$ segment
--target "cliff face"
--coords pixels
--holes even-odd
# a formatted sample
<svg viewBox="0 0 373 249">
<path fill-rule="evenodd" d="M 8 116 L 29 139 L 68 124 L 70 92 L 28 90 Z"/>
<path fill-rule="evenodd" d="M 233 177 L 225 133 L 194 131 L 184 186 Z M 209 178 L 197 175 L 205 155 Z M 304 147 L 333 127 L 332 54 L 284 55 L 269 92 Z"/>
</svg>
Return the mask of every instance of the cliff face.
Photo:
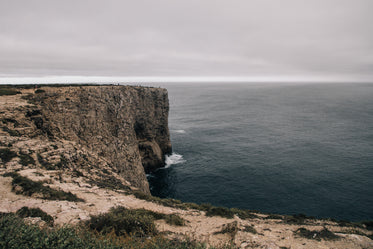
<svg viewBox="0 0 373 249">
<path fill-rule="evenodd" d="M 80 149 L 88 153 L 87 157 L 100 158 L 88 164 L 104 164 L 117 173 L 132 185 L 149 194 L 149 187 L 145 174 L 160 167 L 164 166 L 164 158 L 166 154 L 171 153 L 171 146 L 168 127 L 168 113 L 169 107 L 167 89 L 124 86 L 74 86 L 72 87 L 42 87 L 40 92 L 29 96 L 29 101 L 36 105 L 26 111 L 25 115 L 36 129 L 29 131 L 31 137 L 44 136 L 50 141 L 68 141 L 74 148 L 64 156 L 72 168 L 79 168 L 82 160 L 76 152 Z M 46 159 L 52 155 L 45 155 Z M 95 168 L 101 165 L 94 165 Z"/>
</svg>

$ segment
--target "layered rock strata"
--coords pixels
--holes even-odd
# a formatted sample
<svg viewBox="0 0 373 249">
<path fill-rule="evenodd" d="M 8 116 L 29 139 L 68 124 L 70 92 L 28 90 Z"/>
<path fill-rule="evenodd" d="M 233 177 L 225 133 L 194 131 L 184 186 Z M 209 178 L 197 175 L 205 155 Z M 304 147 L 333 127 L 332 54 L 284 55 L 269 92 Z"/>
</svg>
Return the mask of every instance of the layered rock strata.
<svg viewBox="0 0 373 249">
<path fill-rule="evenodd" d="M 159 88 L 124 86 L 65 86 L 63 87 L 42 87 L 37 90 L 33 89 L 23 90 L 30 94 L 22 96 L 32 104 L 8 111 L 3 119 L 14 120 L 14 122 L 7 122 L 3 123 L 7 130 L 13 130 L 18 133 L 20 137 L 38 138 L 49 142 L 50 146 L 38 152 L 39 159 L 47 161 L 52 158 L 51 164 L 53 164 L 53 157 L 62 154 L 63 159 L 69 168 L 79 169 L 83 165 L 96 168 L 109 168 L 129 183 L 133 187 L 138 188 L 144 192 L 149 194 L 149 188 L 145 173 L 147 173 L 164 166 L 165 155 L 171 153 L 171 146 L 168 125 L 168 115 L 169 107 L 167 90 Z M 51 147 L 58 151 L 53 151 Z"/>
</svg>

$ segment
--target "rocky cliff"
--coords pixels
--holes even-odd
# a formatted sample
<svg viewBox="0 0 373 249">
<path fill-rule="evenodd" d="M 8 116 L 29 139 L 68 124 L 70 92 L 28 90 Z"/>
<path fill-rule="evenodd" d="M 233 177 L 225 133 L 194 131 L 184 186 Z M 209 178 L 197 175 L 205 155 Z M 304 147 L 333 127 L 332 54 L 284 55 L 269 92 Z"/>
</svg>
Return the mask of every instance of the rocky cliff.
<svg viewBox="0 0 373 249">
<path fill-rule="evenodd" d="M 33 89 L 28 90 L 29 94 L 24 96 L 32 105 L 22 106 L 23 111 L 18 113 L 10 110 L 5 118 L 6 129 L 19 133 L 23 137 L 37 138 L 48 141 L 48 146 L 36 150 L 39 163 L 43 164 L 57 165 L 78 170 L 82 167 L 108 169 L 104 170 L 116 173 L 132 186 L 138 188 L 144 192 L 149 194 L 149 187 L 145 174 L 163 166 L 166 153 L 171 153 L 171 146 L 168 127 L 168 113 L 169 107 L 167 90 L 158 88 L 123 86 L 67 86 L 63 87 L 42 87 L 37 90 Z M 31 143 L 28 149 L 36 151 Z M 24 146 L 22 150 L 28 150 Z"/>
</svg>

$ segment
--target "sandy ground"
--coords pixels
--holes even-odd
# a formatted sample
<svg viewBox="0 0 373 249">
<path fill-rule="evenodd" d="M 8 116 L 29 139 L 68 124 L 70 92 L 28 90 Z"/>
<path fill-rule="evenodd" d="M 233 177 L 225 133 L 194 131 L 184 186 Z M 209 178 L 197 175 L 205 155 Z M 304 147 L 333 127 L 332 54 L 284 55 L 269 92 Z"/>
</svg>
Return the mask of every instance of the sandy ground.
<svg viewBox="0 0 373 249">
<path fill-rule="evenodd" d="M 236 217 L 229 219 L 218 217 L 206 217 L 203 211 L 193 210 L 184 210 L 167 207 L 133 197 L 135 196 L 92 186 L 84 182 L 83 178 L 72 178 L 68 176 L 63 176 L 63 182 L 59 182 L 51 173 L 55 172 L 37 169 L 26 169 L 18 172 L 22 175 L 34 180 L 47 181 L 50 187 L 70 191 L 86 201 L 84 202 L 52 201 L 18 195 L 11 191 L 11 177 L 0 177 L 0 212 L 14 212 L 24 206 L 39 208 L 53 216 L 57 225 L 74 224 L 89 219 L 90 215 L 107 212 L 111 207 L 122 206 L 131 209 L 142 208 L 166 214 L 178 214 L 187 221 L 186 225 L 181 227 L 168 225 L 163 221 L 157 221 L 157 228 L 161 231 L 168 232 L 170 237 L 186 236 L 211 245 L 221 245 L 233 242 L 240 248 L 278 248 L 282 247 L 295 248 L 373 248 L 373 242 L 368 237 L 354 234 L 340 233 L 349 229 L 337 226 L 334 222 L 316 222 L 311 225 L 290 225 L 278 220 L 267 220 L 260 218 L 245 220 Z M 341 239 L 333 241 L 323 241 L 311 240 L 294 236 L 294 231 L 301 227 L 311 230 L 320 230 L 325 227 L 341 236 Z M 218 233 L 226 224 L 237 223 L 237 233 Z M 252 226 L 257 230 L 256 234 L 244 231 L 244 226 Z M 41 173 L 45 176 L 39 176 L 35 172 Z M 257 214 L 264 217 L 265 215 Z"/>
</svg>

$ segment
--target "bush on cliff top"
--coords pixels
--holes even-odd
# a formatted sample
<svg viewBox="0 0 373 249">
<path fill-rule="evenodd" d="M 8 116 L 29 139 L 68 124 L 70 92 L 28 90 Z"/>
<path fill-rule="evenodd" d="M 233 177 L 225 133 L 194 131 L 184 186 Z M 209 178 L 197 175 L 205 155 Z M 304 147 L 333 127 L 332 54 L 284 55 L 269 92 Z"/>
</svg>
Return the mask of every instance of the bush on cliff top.
<svg viewBox="0 0 373 249">
<path fill-rule="evenodd" d="M 218 216 L 230 219 L 234 217 L 234 212 L 229 209 L 230 208 L 220 207 L 210 207 L 206 212 L 206 216 Z"/>
<path fill-rule="evenodd" d="M 13 95 L 20 94 L 21 92 L 8 86 L 0 86 L 0 96 L 9 95 Z"/>
<path fill-rule="evenodd" d="M 155 226 L 153 217 L 140 211 L 134 210 L 128 210 L 122 207 L 116 207 L 118 208 L 113 208 L 107 213 L 102 214 L 95 216 L 91 216 L 90 220 L 86 222 L 87 227 L 102 234 L 115 233 L 116 236 L 130 235 L 132 236 L 141 237 L 155 235 L 158 233 Z"/>
<path fill-rule="evenodd" d="M 59 169 L 54 165 L 52 164 L 47 161 L 38 153 L 37 152 L 37 157 L 38 161 L 42 167 L 46 169 L 47 170 L 54 170 Z"/>
<path fill-rule="evenodd" d="M 27 196 L 31 196 L 34 194 L 42 194 L 39 198 L 51 200 L 63 200 L 80 202 L 84 202 L 84 200 L 78 197 L 70 192 L 66 192 L 61 190 L 57 190 L 53 189 L 48 186 L 44 186 L 42 182 L 37 182 L 30 179 L 22 176 L 15 172 L 7 173 L 2 176 L 6 176 L 13 178 L 12 183 L 12 190 L 17 194 L 22 194 Z"/>
<path fill-rule="evenodd" d="M 40 93 L 44 93 L 46 91 L 42 89 L 38 89 L 36 90 L 35 91 L 36 94 Z"/>
<path fill-rule="evenodd" d="M 322 240 L 335 240 L 341 238 L 332 232 L 325 228 L 320 231 L 311 231 L 305 228 L 300 228 L 294 232 L 296 235 L 309 239 Z"/>
<path fill-rule="evenodd" d="M 233 218 L 235 214 L 242 219 L 247 219 L 258 218 L 258 216 L 254 214 L 249 210 L 245 210 L 234 208 L 229 209 L 225 207 L 215 207 L 210 204 L 206 203 L 201 204 L 191 203 L 184 203 L 179 200 L 171 199 L 168 198 L 164 199 L 146 194 L 142 192 L 138 191 L 134 191 L 133 193 L 135 196 L 137 198 L 153 202 L 164 206 L 177 208 L 186 210 L 190 209 L 194 209 L 202 211 L 205 211 L 207 216 L 220 216 L 226 218 Z"/>
<path fill-rule="evenodd" d="M 0 213 L 0 248 L 12 248 L 23 249 L 34 248 L 57 249 L 76 249 L 87 248 L 92 249 L 96 248 L 105 249 L 178 249 L 198 249 L 207 248 L 203 244 L 190 240 L 181 241 L 176 239 L 171 240 L 159 235 L 153 237 L 149 237 L 145 239 L 141 238 L 117 236 L 114 234 L 101 235 L 90 232 L 86 227 L 82 226 L 78 228 L 70 227 L 65 226 L 61 228 L 42 229 L 34 225 L 28 225 L 20 218 L 13 214 L 8 214 Z M 229 246 L 223 246 L 219 248 L 223 248 L 229 249 L 235 247 Z"/>
<path fill-rule="evenodd" d="M 184 225 L 185 221 L 179 216 L 174 214 L 168 215 L 161 213 L 154 212 L 149 210 L 141 209 L 135 209 L 133 210 L 124 208 L 119 206 L 120 207 L 110 208 L 110 212 L 90 217 L 92 218 L 85 223 L 87 227 L 102 234 L 114 233 L 118 236 L 129 235 L 138 237 L 151 236 L 158 234 L 157 230 L 154 223 L 154 220 L 164 219 L 168 224 L 180 226 Z"/>
<path fill-rule="evenodd" d="M 17 153 L 7 148 L 3 148 L 5 149 L 0 149 L 0 157 L 3 162 L 3 163 L 7 163 L 8 162 L 13 158 L 17 156 Z"/>
<path fill-rule="evenodd" d="M 19 159 L 20 157 L 20 163 L 24 166 L 26 166 L 30 164 L 33 165 L 35 164 L 35 160 L 34 159 L 31 155 L 20 152 Z"/>
<path fill-rule="evenodd" d="M 39 217 L 44 221 L 50 225 L 53 225 L 54 221 L 52 216 L 49 215 L 45 212 L 39 208 L 29 208 L 25 206 L 15 212 L 17 215 L 22 218 L 29 217 Z"/>
<path fill-rule="evenodd" d="M 3 125 L 2 130 L 6 132 L 11 136 L 13 136 L 18 137 L 22 135 L 16 130 L 11 129 L 6 126 L 4 126 Z"/>
<path fill-rule="evenodd" d="M 34 225 L 28 225 L 20 218 L 13 214 L 2 214 L 0 217 L 0 248 L 15 248 L 19 249 L 34 248 L 58 249 L 67 248 L 101 248 L 106 249 L 123 248 L 118 245 L 112 244 L 105 240 L 101 240 L 88 233 L 80 233 L 75 229 L 67 227 L 49 230 L 44 230 Z"/>
</svg>

